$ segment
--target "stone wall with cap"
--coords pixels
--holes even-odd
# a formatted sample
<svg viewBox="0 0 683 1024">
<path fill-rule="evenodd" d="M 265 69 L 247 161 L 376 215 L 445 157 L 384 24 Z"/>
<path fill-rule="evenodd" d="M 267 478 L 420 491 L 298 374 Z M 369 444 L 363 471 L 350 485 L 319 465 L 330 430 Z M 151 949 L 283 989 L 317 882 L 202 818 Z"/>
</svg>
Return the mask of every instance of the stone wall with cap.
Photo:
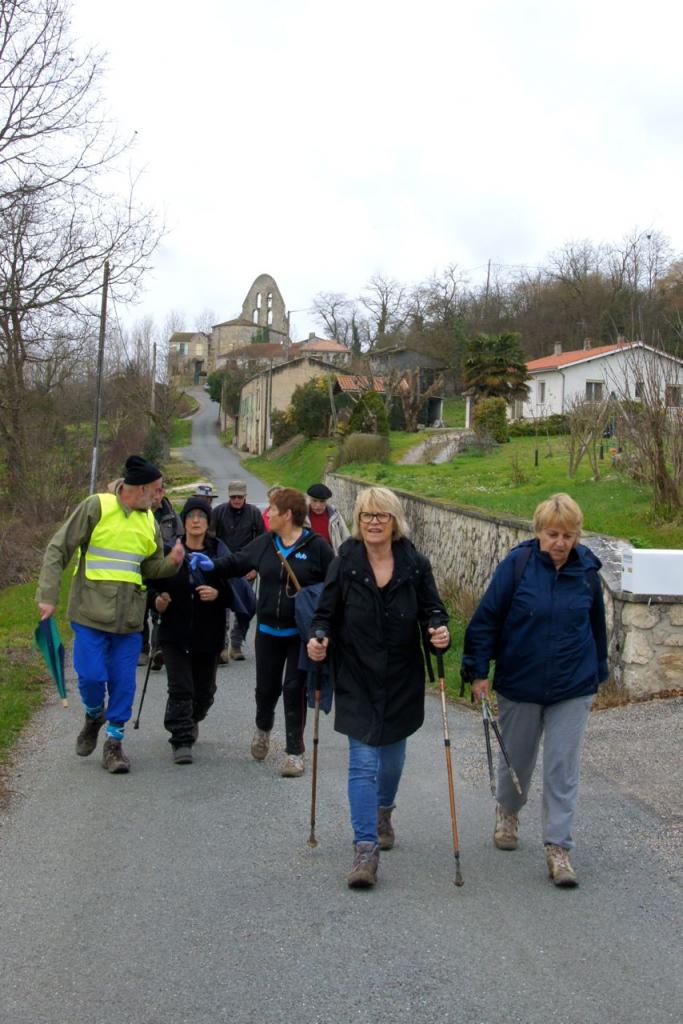
<svg viewBox="0 0 683 1024">
<path fill-rule="evenodd" d="M 620 552 L 625 542 L 594 534 L 586 534 L 583 539 L 596 553 L 604 564 L 600 574 L 605 605 L 610 649 L 610 667 L 613 683 L 629 698 L 683 688 L 683 598 L 677 597 L 634 595 L 620 591 Z M 518 543 L 533 536 L 532 524 L 527 520 L 490 514 L 485 511 L 434 501 L 392 488 L 402 501 L 414 544 L 430 559 L 437 579 L 481 595 L 498 563 Z M 331 502 L 350 524 L 356 494 L 369 484 L 347 477 L 326 473 L 324 481 L 332 491 Z"/>
</svg>

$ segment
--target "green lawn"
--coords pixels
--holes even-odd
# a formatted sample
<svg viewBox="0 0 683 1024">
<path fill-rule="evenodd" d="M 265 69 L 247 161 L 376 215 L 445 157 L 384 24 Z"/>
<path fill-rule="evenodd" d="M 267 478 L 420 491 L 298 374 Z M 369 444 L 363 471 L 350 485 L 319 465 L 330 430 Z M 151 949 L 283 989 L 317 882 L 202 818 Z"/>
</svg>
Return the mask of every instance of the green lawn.
<svg viewBox="0 0 683 1024">
<path fill-rule="evenodd" d="M 586 529 L 623 538 L 638 547 L 683 548 L 683 521 L 658 523 L 651 515 L 649 491 L 611 467 L 607 445 L 600 463 L 601 480 L 592 481 L 589 464 L 585 459 L 573 481 L 567 477 L 567 438 L 560 437 L 548 439 L 518 438 L 485 454 L 473 452 L 464 454 L 443 465 L 397 465 L 395 460 L 427 434 L 391 433 L 391 460 L 389 464 L 346 465 L 339 472 L 373 483 L 379 483 L 435 500 L 469 506 L 499 514 L 531 518 L 536 505 L 554 492 L 567 491 L 577 500 L 584 512 Z M 320 479 L 328 456 L 334 454 L 334 442 L 320 439 L 303 443 L 283 456 L 250 459 L 247 464 L 250 470 L 270 484 L 276 481 L 305 490 L 313 480 Z M 534 462 L 538 450 L 538 467 Z"/>
<path fill-rule="evenodd" d="M 466 403 L 464 398 L 458 397 L 444 399 L 443 408 L 443 418 L 445 426 L 450 427 L 465 427 L 465 409 Z"/>
<path fill-rule="evenodd" d="M 185 447 L 191 443 L 192 429 L 192 420 L 178 418 L 174 420 L 169 441 L 170 447 L 173 448 Z"/>
</svg>

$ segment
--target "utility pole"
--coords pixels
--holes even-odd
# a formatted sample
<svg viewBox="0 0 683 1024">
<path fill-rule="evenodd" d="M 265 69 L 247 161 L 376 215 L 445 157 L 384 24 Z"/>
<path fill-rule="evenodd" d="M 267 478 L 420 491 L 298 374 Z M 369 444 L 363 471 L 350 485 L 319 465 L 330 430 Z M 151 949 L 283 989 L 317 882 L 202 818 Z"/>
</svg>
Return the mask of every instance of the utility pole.
<svg viewBox="0 0 683 1024">
<path fill-rule="evenodd" d="M 106 329 L 107 304 L 109 271 L 109 263 L 107 259 L 104 265 L 99 335 L 96 387 L 96 396 L 93 443 L 90 484 L 89 494 L 95 494 L 98 459 L 99 436 L 101 408 L 101 400 L 105 337 Z"/>
<path fill-rule="evenodd" d="M 153 344 L 152 353 L 151 382 L 150 407 L 151 414 L 154 415 L 155 411 L 155 381 L 156 371 L 157 349 L 156 340 Z"/>
</svg>

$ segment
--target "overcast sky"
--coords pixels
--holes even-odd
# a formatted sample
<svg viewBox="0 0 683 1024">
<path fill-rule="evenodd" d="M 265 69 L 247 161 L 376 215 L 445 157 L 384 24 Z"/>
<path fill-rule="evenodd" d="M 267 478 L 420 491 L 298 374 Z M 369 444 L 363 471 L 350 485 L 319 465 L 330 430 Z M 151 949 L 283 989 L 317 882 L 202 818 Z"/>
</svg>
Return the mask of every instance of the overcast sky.
<svg viewBox="0 0 683 1024">
<path fill-rule="evenodd" d="M 319 290 L 356 294 L 375 271 L 413 284 L 453 262 L 470 271 L 472 281 L 481 281 L 487 263 L 537 265 L 570 238 L 616 242 L 635 227 L 658 229 L 683 250 L 682 168 L 683 122 L 680 47 L 683 7 L 677 0 L 409 0 L 182 0 L 119 0 L 114 4 L 74 0 L 74 24 L 79 37 L 108 51 L 107 98 L 122 131 L 137 131 L 135 161 L 145 167 L 143 194 L 162 210 L 168 230 L 140 305 L 119 313 L 128 321 L 150 313 L 160 325 L 171 309 L 183 311 L 188 330 L 207 307 L 222 321 L 238 314 L 251 281 L 262 271 L 274 275 L 290 310 L 306 309 Z M 315 326 L 307 312 L 293 314 L 293 333 L 300 338 Z"/>
</svg>

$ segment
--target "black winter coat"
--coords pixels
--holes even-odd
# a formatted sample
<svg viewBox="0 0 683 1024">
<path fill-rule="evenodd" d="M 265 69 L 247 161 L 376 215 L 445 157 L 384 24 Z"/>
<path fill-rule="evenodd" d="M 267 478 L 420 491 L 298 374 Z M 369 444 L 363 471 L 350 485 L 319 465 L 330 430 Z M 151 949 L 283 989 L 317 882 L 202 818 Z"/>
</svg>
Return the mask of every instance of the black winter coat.
<svg viewBox="0 0 683 1024">
<path fill-rule="evenodd" d="M 170 595 L 171 601 L 167 609 L 160 617 L 160 644 L 176 647 L 186 653 L 208 653 L 220 651 L 224 647 L 225 624 L 225 608 L 229 606 L 231 595 L 229 585 L 221 580 L 217 572 L 190 574 L 189 557 L 192 553 L 188 548 L 186 558 L 175 576 L 147 582 L 153 596 L 166 592 Z M 207 536 L 205 540 L 204 553 L 213 558 L 225 555 L 227 550 L 222 542 Z M 201 601 L 194 591 L 202 583 L 218 589 L 219 595 L 215 601 Z"/>
<path fill-rule="evenodd" d="M 350 539 L 345 541 L 330 568 L 311 628 L 311 637 L 320 628 L 330 637 L 330 655 L 335 697 L 335 730 L 372 746 L 389 745 L 410 735 L 420 728 L 424 719 L 425 663 L 421 641 L 429 645 L 428 626 L 448 623 L 448 615 L 438 593 L 429 560 L 415 549 L 410 541 L 403 539 L 393 542 L 394 570 L 392 578 L 382 592 L 378 589 L 362 540 Z"/>
<path fill-rule="evenodd" d="M 212 510 L 211 521 L 211 528 L 215 535 L 227 545 L 231 552 L 241 551 L 251 541 L 265 532 L 265 527 L 260 510 L 254 505 L 247 503 L 240 509 L 236 510 L 228 502 L 220 505 Z"/>
<path fill-rule="evenodd" d="M 254 569 L 259 573 L 259 583 L 257 606 L 257 622 L 277 629 L 296 628 L 294 599 L 295 589 L 275 549 L 275 535 L 269 532 L 255 539 L 241 551 L 215 561 L 215 570 L 227 577 L 241 576 Z M 288 556 L 287 561 L 302 588 L 324 581 L 328 566 L 334 558 L 332 547 L 319 535 L 306 528 Z"/>
</svg>

